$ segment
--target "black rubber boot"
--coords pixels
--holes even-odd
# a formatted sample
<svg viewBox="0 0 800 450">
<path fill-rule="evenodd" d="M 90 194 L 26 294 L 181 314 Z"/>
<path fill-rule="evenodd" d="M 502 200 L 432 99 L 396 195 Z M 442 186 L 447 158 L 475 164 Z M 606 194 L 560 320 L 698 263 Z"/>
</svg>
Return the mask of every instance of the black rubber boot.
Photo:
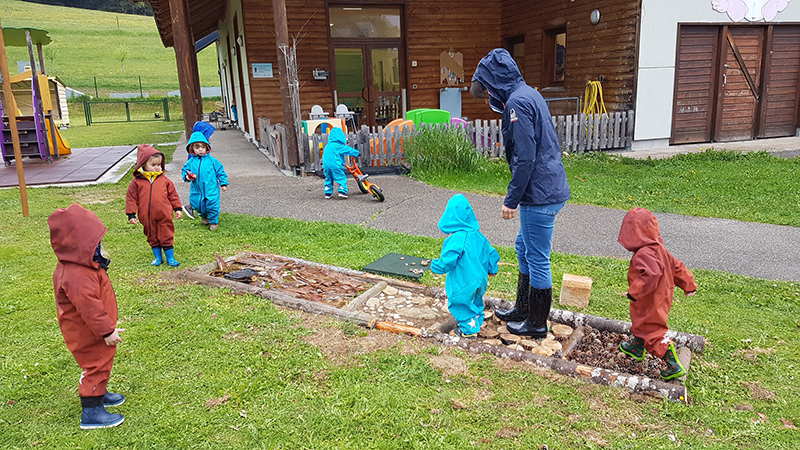
<svg viewBox="0 0 800 450">
<path fill-rule="evenodd" d="M 670 343 L 667 351 L 662 359 L 667 364 L 667 369 L 661 371 L 661 377 L 665 380 L 670 380 L 685 375 L 686 371 L 679 359 L 673 342 Z"/>
<path fill-rule="evenodd" d="M 542 289 L 530 288 L 530 304 L 527 317 L 524 321 L 518 322 L 509 322 L 506 326 L 510 333 L 522 336 L 529 336 L 535 339 L 543 339 L 547 337 L 548 328 L 547 321 L 551 307 L 552 301 L 552 288 Z"/>
<path fill-rule="evenodd" d="M 620 345 L 620 350 L 625 354 L 633 358 L 637 361 L 643 361 L 645 358 L 646 352 L 644 340 L 635 336 L 632 340 L 623 342 Z"/>
<path fill-rule="evenodd" d="M 518 279 L 517 294 L 516 301 L 512 309 L 499 309 L 495 310 L 495 316 L 499 318 L 500 320 L 508 322 L 515 321 L 523 321 L 527 316 L 529 308 L 529 298 L 531 288 L 529 282 L 529 275 L 520 273 Z"/>
</svg>

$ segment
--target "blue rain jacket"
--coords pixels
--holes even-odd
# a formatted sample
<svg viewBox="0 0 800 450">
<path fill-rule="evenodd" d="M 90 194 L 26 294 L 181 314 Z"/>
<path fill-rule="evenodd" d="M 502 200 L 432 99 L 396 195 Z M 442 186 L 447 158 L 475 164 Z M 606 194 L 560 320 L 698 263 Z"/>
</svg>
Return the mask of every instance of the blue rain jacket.
<svg viewBox="0 0 800 450">
<path fill-rule="evenodd" d="M 210 155 L 211 147 L 205 136 L 200 132 L 193 132 L 186 147 L 188 153 L 191 145 L 196 142 L 205 142 L 208 146 L 209 152 L 202 156 L 191 155 L 182 168 L 182 179 L 187 182 L 191 181 L 190 190 L 190 202 L 193 208 L 203 217 L 208 218 L 210 223 L 217 223 L 220 207 L 220 186 L 229 185 L 227 175 L 220 161 Z M 198 176 L 194 181 L 186 179 L 188 171 Z"/>
<path fill-rule="evenodd" d="M 539 92 L 526 84 L 515 62 L 506 49 L 494 49 L 480 61 L 472 79 L 481 82 L 490 94 L 490 103 L 494 109 L 502 110 L 502 130 L 507 160 L 512 174 L 504 204 L 508 208 L 515 209 L 519 205 L 546 205 L 564 202 L 571 197 L 570 190 L 562 161 L 558 139 L 547 104 Z"/>
<path fill-rule="evenodd" d="M 464 334 L 471 334 L 479 331 L 484 319 L 484 308 L 483 297 L 488 285 L 487 274 L 497 274 L 498 268 L 499 254 L 489 243 L 485 236 L 479 230 L 479 225 L 471 205 L 463 194 L 456 194 L 450 199 L 438 224 L 439 229 L 450 236 L 443 243 L 440 258 L 431 261 L 431 270 L 438 274 L 447 274 L 445 286 L 448 299 L 448 308 Z"/>
<path fill-rule="evenodd" d="M 334 127 L 330 132 L 328 142 L 323 151 L 322 161 L 325 178 L 324 192 L 330 195 L 333 191 L 333 182 L 339 184 L 339 192 L 347 194 L 348 190 L 347 185 L 347 177 L 344 170 L 345 160 L 345 156 L 352 156 L 357 157 L 361 153 L 356 149 L 346 145 L 346 136 L 342 130 Z"/>
</svg>

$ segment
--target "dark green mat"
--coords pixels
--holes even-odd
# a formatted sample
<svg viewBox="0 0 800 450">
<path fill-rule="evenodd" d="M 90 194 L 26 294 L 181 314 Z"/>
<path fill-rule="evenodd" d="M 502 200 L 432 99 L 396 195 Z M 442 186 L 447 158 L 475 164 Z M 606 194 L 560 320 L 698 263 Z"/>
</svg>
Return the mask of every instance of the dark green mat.
<svg viewBox="0 0 800 450">
<path fill-rule="evenodd" d="M 390 253 L 362 268 L 364 271 L 381 275 L 396 276 L 418 279 L 422 277 L 423 273 L 414 273 L 409 269 L 421 269 L 423 272 L 429 270 L 430 264 L 426 266 L 421 265 L 421 261 L 431 261 L 424 258 L 394 253 Z"/>
</svg>

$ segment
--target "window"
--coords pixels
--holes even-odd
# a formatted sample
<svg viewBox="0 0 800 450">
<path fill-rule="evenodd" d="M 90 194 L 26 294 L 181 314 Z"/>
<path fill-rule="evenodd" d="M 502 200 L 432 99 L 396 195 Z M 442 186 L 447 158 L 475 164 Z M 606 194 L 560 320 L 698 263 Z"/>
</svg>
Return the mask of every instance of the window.
<svg viewBox="0 0 800 450">
<path fill-rule="evenodd" d="M 524 78 L 524 43 L 525 39 L 524 35 L 522 36 L 516 36 L 505 39 L 505 47 L 509 52 L 516 63 L 521 73 Z"/>
<path fill-rule="evenodd" d="M 564 88 L 565 74 L 566 40 L 566 27 L 545 30 L 543 42 L 543 67 L 542 81 L 544 87 L 560 88 Z"/>
<path fill-rule="evenodd" d="M 400 7 L 366 7 L 329 6 L 330 37 L 355 38 L 401 38 L 400 15 Z"/>
</svg>

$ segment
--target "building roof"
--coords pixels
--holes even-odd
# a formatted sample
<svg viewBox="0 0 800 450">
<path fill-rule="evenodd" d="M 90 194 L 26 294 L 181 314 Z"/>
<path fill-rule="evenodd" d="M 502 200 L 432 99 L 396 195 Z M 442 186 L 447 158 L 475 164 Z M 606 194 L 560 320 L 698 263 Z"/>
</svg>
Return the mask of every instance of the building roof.
<svg viewBox="0 0 800 450">
<path fill-rule="evenodd" d="M 189 12 L 189 26 L 196 42 L 218 30 L 218 23 L 224 17 L 227 10 L 227 0 L 187 0 Z M 170 9 L 170 0 L 133 0 L 142 3 L 146 3 L 150 5 L 153 11 L 156 23 L 162 42 L 166 48 L 174 45 L 171 14 Z"/>
</svg>

